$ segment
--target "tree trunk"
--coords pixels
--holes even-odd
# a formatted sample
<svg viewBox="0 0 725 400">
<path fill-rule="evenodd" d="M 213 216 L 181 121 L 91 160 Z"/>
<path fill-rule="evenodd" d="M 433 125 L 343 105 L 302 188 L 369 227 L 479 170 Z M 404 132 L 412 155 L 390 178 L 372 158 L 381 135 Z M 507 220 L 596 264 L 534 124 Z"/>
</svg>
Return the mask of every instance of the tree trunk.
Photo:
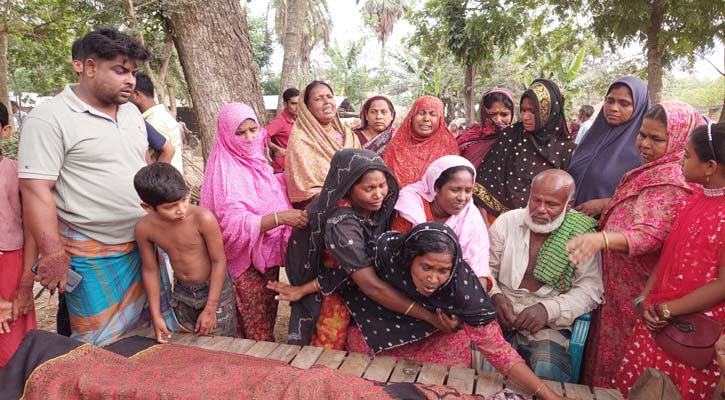
<svg viewBox="0 0 725 400">
<path fill-rule="evenodd" d="M 719 119 L 719 121 L 720 123 L 725 122 L 725 97 L 724 95 L 723 101 L 723 105 Z M 724 52 L 724 67 L 725 65 L 725 50 Z M 725 74 L 722 76 L 725 77 Z M 725 69 L 722 70 L 725 71 Z"/>
<path fill-rule="evenodd" d="M 9 35 L 9 21 L 11 2 L 10 0 L 5 0 L 2 12 L 2 24 L 0 27 L 0 102 L 6 106 L 9 114 L 12 114 L 12 110 L 10 100 L 8 82 L 8 60 L 7 56 Z M 14 118 L 9 118 L 9 122 L 14 125 Z"/>
<path fill-rule="evenodd" d="M 647 55 L 648 63 L 647 67 L 648 75 L 648 89 L 652 103 L 655 104 L 660 102 L 662 89 L 662 59 L 664 51 L 664 45 L 660 44 L 660 35 L 662 27 L 665 8 L 663 0 L 654 0 L 652 7 L 650 21 L 650 25 L 647 31 Z"/>
<path fill-rule="evenodd" d="M 12 117 L 12 110 L 10 102 L 8 83 L 8 66 L 7 59 L 8 41 L 9 33 L 6 26 L 5 29 L 0 30 L 0 102 L 6 106 L 8 112 Z M 9 118 L 10 124 L 14 124 L 14 118 Z"/>
<path fill-rule="evenodd" d="M 162 63 L 159 69 L 155 84 L 159 86 L 156 89 L 158 99 L 160 103 L 165 103 L 166 94 L 168 71 L 171 59 L 173 55 L 173 50 L 174 46 L 170 31 L 170 27 L 168 25 L 168 21 L 165 22 L 165 35 L 162 59 Z"/>
<path fill-rule="evenodd" d="M 386 46 L 386 41 L 382 39 L 381 43 L 380 60 L 380 76 L 385 75 L 386 65 L 385 66 Z"/>
<path fill-rule="evenodd" d="M 182 3 L 169 14 L 173 37 L 193 104 L 193 108 L 198 120 L 202 146 L 202 152 L 205 162 L 215 140 L 217 114 L 225 104 L 232 102 L 244 102 L 253 108 L 261 124 L 266 123 L 258 68 L 255 62 L 249 37 L 246 16 L 238 0 L 209 0 Z"/>
<path fill-rule="evenodd" d="M 144 70 L 151 80 L 154 87 L 156 96 L 159 102 L 163 103 L 166 96 L 165 91 L 165 83 L 169 62 L 173 52 L 173 43 L 169 33 L 169 28 L 167 23 L 165 29 L 164 48 L 163 46 L 162 63 L 158 75 L 152 70 L 151 66 L 150 59 L 144 60 Z M 135 39 L 145 46 L 146 45 L 143 33 L 143 28 L 136 13 L 136 7 L 133 0 L 126 0 L 126 6 L 131 24 L 131 28 L 134 32 Z"/>
<path fill-rule="evenodd" d="M 298 87 L 298 75 L 300 60 L 307 4 L 307 0 L 287 0 L 287 8 L 285 28 L 285 32 L 283 40 L 283 45 L 284 53 L 280 84 L 280 95 L 278 101 L 278 111 L 282 109 L 283 101 L 282 94 L 287 88 L 294 87 Z"/>
<path fill-rule="evenodd" d="M 475 101 L 474 97 L 475 93 L 475 86 L 474 88 L 475 81 L 475 77 L 476 65 L 467 65 L 465 68 L 465 117 L 467 124 L 471 124 L 475 121 L 474 114 L 474 107 Z"/>
<path fill-rule="evenodd" d="M 177 107 L 175 90 L 172 84 L 170 82 L 167 84 L 168 102 L 169 111 L 176 119 L 177 113 Z"/>
</svg>

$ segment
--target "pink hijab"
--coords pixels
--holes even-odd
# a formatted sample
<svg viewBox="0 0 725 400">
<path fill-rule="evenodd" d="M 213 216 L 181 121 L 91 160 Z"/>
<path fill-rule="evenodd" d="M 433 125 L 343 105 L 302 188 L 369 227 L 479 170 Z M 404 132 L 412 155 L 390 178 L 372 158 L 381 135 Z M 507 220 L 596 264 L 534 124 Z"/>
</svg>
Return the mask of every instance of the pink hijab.
<svg viewBox="0 0 725 400">
<path fill-rule="evenodd" d="M 261 218 L 267 214 L 291 209 L 291 205 L 287 197 L 283 178 L 274 175 L 273 170 L 264 157 L 267 140 L 266 130 L 260 126 L 260 134 L 254 139 L 246 139 L 236 135 L 236 130 L 243 121 L 250 119 L 258 124 L 254 111 L 247 105 L 240 103 L 232 103 L 224 106 L 217 116 L 217 137 L 207 162 L 201 193 L 201 205 L 211 210 L 217 218 L 221 227 L 229 272 L 234 279 L 248 269 L 250 265 L 263 273 L 272 266 L 283 265 L 287 242 L 292 229 L 288 226 L 281 226 L 260 234 Z"/>
<path fill-rule="evenodd" d="M 615 207 L 623 202 L 636 197 L 646 188 L 672 186 L 679 187 L 691 194 L 693 188 L 684 178 L 680 161 L 684 156 L 684 149 L 690 133 L 695 127 L 708 123 L 704 117 L 693 107 L 689 104 L 677 101 L 664 101 L 658 104 L 664 109 L 667 120 L 667 146 L 664 154 L 659 158 L 627 172 L 622 178 L 600 219 L 599 226 L 604 227 Z"/>
<path fill-rule="evenodd" d="M 468 204 L 457 215 L 451 215 L 445 223 L 457 234 L 463 253 L 463 257 L 478 277 L 491 276 L 489 264 L 489 241 L 487 229 L 482 217 L 473 202 L 472 197 Z M 470 168 L 473 172 L 473 181 L 475 182 L 475 168 L 469 161 L 462 157 L 453 155 L 448 155 L 437 159 L 427 169 L 421 180 L 402 188 L 395 206 L 396 211 L 414 226 L 427 221 L 424 205 L 421 198 L 429 202 L 433 201 L 435 197 L 435 181 L 447 170 L 454 167 L 463 166 Z"/>
</svg>

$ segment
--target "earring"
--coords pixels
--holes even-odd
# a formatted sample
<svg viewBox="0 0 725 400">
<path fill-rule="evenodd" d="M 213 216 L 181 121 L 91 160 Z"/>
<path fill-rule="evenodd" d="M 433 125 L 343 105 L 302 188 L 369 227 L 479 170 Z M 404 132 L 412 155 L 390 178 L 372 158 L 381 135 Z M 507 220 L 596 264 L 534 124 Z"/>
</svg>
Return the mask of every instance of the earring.
<svg viewBox="0 0 725 400">
<path fill-rule="evenodd" d="M 706 183 L 709 183 L 710 181 L 710 175 L 706 175 Z"/>
</svg>

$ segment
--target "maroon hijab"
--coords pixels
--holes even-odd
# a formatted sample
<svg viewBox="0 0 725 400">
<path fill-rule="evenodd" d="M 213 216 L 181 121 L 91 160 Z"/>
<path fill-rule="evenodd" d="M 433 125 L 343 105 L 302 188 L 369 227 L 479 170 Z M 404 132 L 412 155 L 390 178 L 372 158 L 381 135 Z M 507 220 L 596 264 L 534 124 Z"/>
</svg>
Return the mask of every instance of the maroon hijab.
<svg viewBox="0 0 725 400">
<path fill-rule="evenodd" d="M 494 88 L 485 92 L 481 99 L 479 109 L 480 119 L 481 123 L 472 126 L 465 131 L 462 135 L 457 138 L 457 142 L 462 156 L 470 161 L 474 166 L 478 167 L 495 142 L 499 134 L 507 125 L 497 125 L 490 117 L 485 106 L 485 100 L 489 95 L 497 93 L 502 94 L 510 100 L 512 106 L 510 110 L 512 114 L 512 119 L 515 112 L 515 102 L 512 92 L 507 89 L 501 88 Z"/>
</svg>

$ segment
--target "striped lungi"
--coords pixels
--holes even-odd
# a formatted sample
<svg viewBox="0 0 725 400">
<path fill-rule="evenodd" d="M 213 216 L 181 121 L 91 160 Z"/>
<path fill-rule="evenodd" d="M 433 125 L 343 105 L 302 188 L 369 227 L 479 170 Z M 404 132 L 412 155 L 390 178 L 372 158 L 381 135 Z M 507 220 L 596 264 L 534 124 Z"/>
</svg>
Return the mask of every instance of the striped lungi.
<svg viewBox="0 0 725 400">
<path fill-rule="evenodd" d="M 101 346 L 111 343 L 135 327 L 145 306 L 146 299 L 141 280 L 141 258 L 135 242 L 112 245 L 100 243 L 67 226 L 60 224 L 60 232 L 64 241 L 65 249 L 71 258 L 70 266 L 84 278 L 73 292 L 66 295 L 72 333 L 71 337 L 77 340 L 95 345 Z"/>
</svg>

